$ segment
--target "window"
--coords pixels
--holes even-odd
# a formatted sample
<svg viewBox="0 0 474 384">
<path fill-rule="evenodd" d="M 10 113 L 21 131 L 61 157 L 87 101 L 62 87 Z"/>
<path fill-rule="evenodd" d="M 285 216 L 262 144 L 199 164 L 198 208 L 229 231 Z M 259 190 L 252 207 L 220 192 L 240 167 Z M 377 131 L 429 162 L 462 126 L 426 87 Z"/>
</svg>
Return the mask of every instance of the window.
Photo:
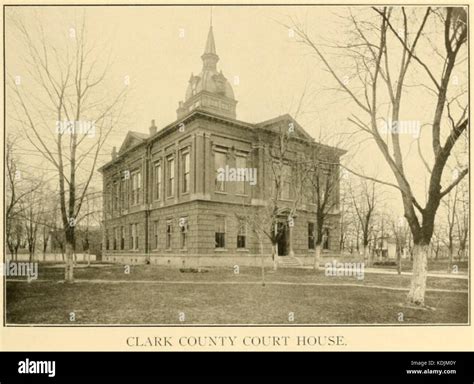
<svg viewBox="0 0 474 384">
<path fill-rule="evenodd" d="M 167 161 L 167 176 L 168 180 L 167 187 L 167 196 L 170 197 L 174 195 L 175 172 L 174 163 L 174 158 L 170 157 Z"/>
<path fill-rule="evenodd" d="M 172 229 L 172 221 L 170 220 L 168 220 L 166 224 L 166 249 L 171 249 L 171 245 Z"/>
<path fill-rule="evenodd" d="M 135 205 L 139 204 L 140 200 L 141 182 L 141 175 L 140 171 L 136 171 L 131 174 L 132 181 L 132 205 Z"/>
<path fill-rule="evenodd" d="M 153 226 L 153 245 L 154 249 L 158 249 L 158 235 L 159 225 L 158 227 L 159 222 L 158 221 L 154 221 Z"/>
<path fill-rule="evenodd" d="M 119 207 L 119 185 L 118 181 L 114 181 L 113 184 L 113 211 L 116 212 L 118 211 Z"/>
<path fill-rule="evenodd" d="M 241 156 L 237 156 L 236 159 L 237 174 L 241 176 L 241 178 L 240 179 L 236 181 L 236 188 L 235 193 L 238 194 L 245 194 L 245 182 L 244 175 L 246 175 L 246 170 L 247 162 L 245 157 Z"/>
<path fill-rule="evenodd" d="M 288 200 L 290 199 L 291 183 L 291 167 L 288 165 L 283 165 L 281 169 L 281 199 Z"/>
<path fill-rule="evenodd" d="M 112 213 L 113 204 L 112 206 L 113 200 L 113 185 L 110 183 L 108 183 L 105 196 L 106 200 L 107 213 L 109 217 L 113 212 Z"/>
<path fill-rule="evenodd" d="M 125 249 L 125 229 L 122 225 L 121 230 L 120 245 L 120 249 L 123 250 Z"/>
<path fill-rule="evenodd" d="M 189 152 L 186 152 L 182 154 L 182 192 L 185 193 L 189 192 L 190 174 L 190 156 Z"/>
<path fill-rule="evenodd" d="M 179 220 L 180 232 L 181 248 L 184 249 L 187 247 L 187 241 L 188 225 L 187 218 L 180 218 Z"/>
<path fill-rule="evenodd" d="M 323 245 L 323 249 L 325 250 L 329 250 L 329 237 L 330 235 L 329 228 L 325 228 L 323 231 L 322 241 Z"/>
<path fill-rule="evenodd" d="M 221 216 L 217 216 L 216 218 L 215 237 L 215 247 L 218 248 L 225 248 L 225 217 Z"/>
<path fill-rule="evenodd" d="M 222 169 L 225 169 L 227 158 L 226 154 L 221 152 L 216 152 L 214 153 L 215 157 L 215 170 L 216 174 L 215 185 L 215 190 L 221 192 L 225 192 L 226 187 L 225 186 L 225 181 L 223 177 L 224 176 L 222 173 Z M 221 172 L 218 171 L 221 170 Z"/>
<path fill-rule="evenodd" d="M 315 238 L 314 234 L 315 230 L 315 226 L 314 223 L 310 222 L 309 224 L 308 222 L 308 249 L 315 249 Z"/>
<path fill-rule="evenodd" d="M 155 200 L 159 200 L 161 195 L 162 178 L 161 163 L 159 162 L 155 164 L 154 173 L 154 196 Z"/>
<path fill-rule="evenodd" d="M 114 231 L 113 246 L 113 250 L 117 250 L 118 248 L 119 229 L 117 226 L 115 229 L 114 227 Z"/>
<path fill-rule="evenodd" d="M 127 186 L 126 179 L 125 181 L 122 177 L 120 187 L 120 205 L 121 209 L 126 209 L 126 190 Z"/>
<path fill-rule="evenodd" d="M 246 223 L 245 219 L 241 218 L 238 223 L 237 242 L 237 248 L 241 249 L 246 248 Z"/>
<path fill-rule="evenodd" d="M 138 224 L 130 224 L 130 249 L 134 250 L 138 250 L 139 246 L 138 228 Z"/>
<path fill-rule="evenodd" d="M 106 230 L 105 235 L 105 242 L 106 250 L 109 250 L 110 246 L 109 235 L 109 230 Z"/>
</svg>

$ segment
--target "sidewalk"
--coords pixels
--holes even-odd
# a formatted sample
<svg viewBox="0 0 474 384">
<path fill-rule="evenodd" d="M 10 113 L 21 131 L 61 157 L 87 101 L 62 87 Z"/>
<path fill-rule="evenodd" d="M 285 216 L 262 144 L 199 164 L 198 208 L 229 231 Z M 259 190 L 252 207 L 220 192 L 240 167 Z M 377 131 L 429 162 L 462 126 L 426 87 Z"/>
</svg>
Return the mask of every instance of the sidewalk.
<svg viewBox="0 0 474 384">
<path fill-rule="evenodd" d="M 168 281 L 146 280 L 115 280 L 93 279 L 75 279 L 72 284 L 82 284 L 86 283 L 93 284 L 134 284 L 157 285 L 257 285 L 262 286 L 262 281 Z M 305 282 L 268 281 L 264 281 L 266 286 L 272 285 L 275 286 L 303 286 L 326 287 L 348 287 L 371 288 L 395 291 L 409 291 L 410 287 L 400 287 L 354 283 L 327 283 Z M 426 292 L 460 293 L 468 294 L 468 290 L 449 289 L 439 288 L 427 288 Z M 65 283 L 62 281 L 47 279 L 40 279 L 33 281 L 35 282 L 63 284 Z M 29 283 L 25 280 L 13 279 L 7 279 L 7 283 Z"/>
<path fill-rule="evenodd" d="M 467 273 L 465 272 L 454 273 L 450 274 L 443 271 L 432 271 L 427 274 L 428 277 L 448 278 L 459 279 L 468 279 L 469 277 Z M 374 268 L 364 268 L 364 273 L 387 274 L 398 275 L 398 271 L 396 269 Z M 313 269 L 313 266 L 302 266 L 294 268 L 301 269 Z M 413 272 L 402 271 L 401 275 L 411 276 Z M 320 265 L 320 269 L 324 271 L 324 265 Z M 285 267 L 288 268 L 290 267 Z"/>
</svg>

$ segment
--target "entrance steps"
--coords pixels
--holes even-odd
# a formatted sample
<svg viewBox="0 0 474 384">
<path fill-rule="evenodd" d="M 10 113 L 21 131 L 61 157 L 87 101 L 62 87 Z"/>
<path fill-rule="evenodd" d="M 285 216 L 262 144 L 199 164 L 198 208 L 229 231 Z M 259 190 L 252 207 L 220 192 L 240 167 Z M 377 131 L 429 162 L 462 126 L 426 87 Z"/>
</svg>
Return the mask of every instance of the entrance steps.
<svg viewBox="0 0 474 384">
<path fill-rule="evenodd" d="M 292 256 L 278 256 L 278 263 L 279 267 L 286 268 L 297 268 L 303 266 L 303 264 L 299 258 Z"/>
</svg>

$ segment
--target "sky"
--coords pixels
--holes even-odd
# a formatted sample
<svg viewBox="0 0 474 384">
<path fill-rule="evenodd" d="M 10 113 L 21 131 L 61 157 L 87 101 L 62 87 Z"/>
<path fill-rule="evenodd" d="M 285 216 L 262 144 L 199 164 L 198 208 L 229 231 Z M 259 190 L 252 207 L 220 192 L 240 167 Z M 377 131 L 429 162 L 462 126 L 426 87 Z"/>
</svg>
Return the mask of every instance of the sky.
<svg viewBox="0 0 474 384">
<path fill-rule="evenodd" d="M 112 146 L 119 148 L 129 130 L 147 133 L 150 122 L 154 118 L 159 129 L 176 120 L 176 108 L 184 96 L 191 73 L 198 74 L 202 66 L 201 56 L 203 52 L 210 23 L 211 8 L 203 6 L 104 7 L 27 7 L 7 9 L 6 55 L 8 74 L 12 76 L 20 74 L 26 87 L 29 80 L 24 64 L 25 51 L 20 44 L 11 21 L 18 17 L 26 21 L 27 25 L 43 24 L 48 36 L 59 44 L 67 43 L 72 26 L 85 14 L 88 38 L 96 47 L 97 57 L 101 60 L 111 57 L 111 66 L 107 74 L 111 89 L 122 86 L 126 78 L 129 82 L 129 93 L 122 119 L 108 139 L 98 165 L 109 161 Z M 252 123 L 256 123 L 287 113 L 295 116 L 300 100 L 304 100 L 295 119 L 316 139 L 348 133 L 353 129 L 347 119 L 355 109 L 349 100 L 333 89 L 334 83 L 322 64 L 308 48 L 302 45 L 286 26 L 290 17 L 303 22 L 317 41 L 328 42 L 338 38 L 343 39 L 347 36 L 347 9 L 340 7 L 309 7 L 213 6 L 212 21 L 217 52 L 220 58 L 218 67 L 231 83 L 237 100 L 237 119 Z M 353 151 L 350 140 L 344 143 L 349 151 L 346 157 L 348 165 L 365 174 L 379 176 L 389 181 L 393 179 L 375 145 L 366 139 Z M 430 118 L 429 111 L 424 111 L 421 95 L 414 95 L 404 110 L 405 120 L 422 120 Z M 426 185 L 426 178 L 417 178 L 419 159 L 413 153 L 412 145 L 408 143 L 407 162 L 412 169 L 414 188 L 422 195 Z M 463 71 L 459 75 L 461 83 L 468 83 Z M 397 201 L 400 193 L 391 190 L 391 197 Z"/>
</svg>

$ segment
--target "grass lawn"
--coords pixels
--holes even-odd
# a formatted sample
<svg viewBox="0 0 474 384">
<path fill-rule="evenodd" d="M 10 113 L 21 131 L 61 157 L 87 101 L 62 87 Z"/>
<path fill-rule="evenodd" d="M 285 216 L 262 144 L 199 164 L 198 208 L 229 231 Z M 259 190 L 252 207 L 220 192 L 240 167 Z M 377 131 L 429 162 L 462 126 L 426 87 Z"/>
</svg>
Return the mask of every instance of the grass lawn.
<svg viewBox="0 0 474 384">
<path fill-rule="evenodd" d="M 311 283 L 325 284 L 320 286 L 299 285 L 247 284 L 174 284 L 173 281 L 203 282 L 259 282 L 260 270 L 256 268 L 240 268 L 240 274 L 235 274 L 232 268 L 209 268 L 207 273 L 182 273 L 177 269 L 152 265 L 133 265 L 129 274 L 124 273 L 124 266 L 112 265 L 103 267 L 96 266 L 75 269 L 75 279 L 126 280 L 131 282 L 107 283 L 76 282 L 72 284 L 62 284 L 63 269 L 40 267 L 39 279 L 52 281 L 34 281 L 30 283 L 7 282 L 7 324 L 227 324 L 359 324 L 464 323 L 468 322 L 468 294 L 463 292 L 426 292 L 426 303 L 436 310 L 420 310 L 403 306 L 407 292 L 377 288 L 373 286 L 396 287 L 409 287 L 410 276 L 366 274 L 364 280 L 348 277 L 326 277 L 323 272 L 316 273 L 311 270 L 281 269 L 274 273 L 267 270 L 266 282 Z M 428 289 L 468 290 L 468 284 L 466 279 L 428 278 Z M 139 283 L 143 281 L 166 281 L 170 284 L 155 284 Z M 294 322 L 288 322 L 289 312 L 294 312 Z M 405 322 L 398 322 L 398 315 L 402 311 Z M 70 312 L 75 312 L 75 322 L 70 321 Z M 333 284 L 359 284 L 363 286 L 342 286 Z M 185 321 L 179 322 L 180 312 L 184 313 Z"/>
</svg>

